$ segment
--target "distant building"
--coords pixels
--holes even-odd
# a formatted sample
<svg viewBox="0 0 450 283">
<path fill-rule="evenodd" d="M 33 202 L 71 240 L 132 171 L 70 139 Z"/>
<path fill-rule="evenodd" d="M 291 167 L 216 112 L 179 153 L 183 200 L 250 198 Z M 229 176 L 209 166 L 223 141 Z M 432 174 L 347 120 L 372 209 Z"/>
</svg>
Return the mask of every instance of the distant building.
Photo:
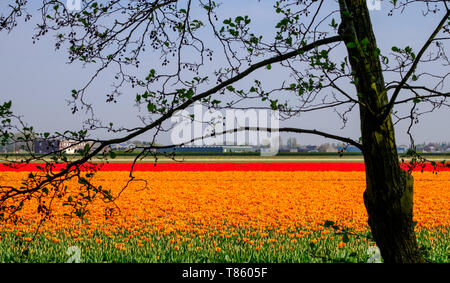
<svg viewBox="0 0 450 283">
<path fill-rule="evenodd" d="M 83 151 L 85 148 L 85 147 L 87 144 L 92 145 L 92 142 L 81 142 L 73 140 L 61 140 L 59 144 L 59 149 L 64 151 L 67 154 L 74 154 L 79 151 Z"/>
<path fill-rule="evenodd" d="M 338 152 L 337 148 L 328 143 L 324 144 L 323 144 L 319 146 L 317 150 L 319 151 L 317 152 Z"/>
<path fill-rule="evenodd" d="M 251 146 L 222 146 L 222 149 L 224 153 L 229 152 L 255 152 L 255 149 Z"/>
<path fill-rule="evenodd" d="M 355 153 L 361 153 L 362 151 L 358 147 L 354 146 L 349 146 L 345 147 L 339 146 L 337 148 L 339 152 L 344 151 L 342 152 Z"/>
<path fill-rule="evenodd" d="M 0 151 L 1 153 L 5 153 L 18 152 L 16 143 L 8 143 L 3 146 L 4 145 L 0 145 Z"/>
<path fill-rule="evenodd" d="M 397 152 L 400 153 L 406 153 L 408 151 L 409 147 L 405 145 L 401 145 L 397 147 Z"/>
<path fill-rule="evenodd" d="M 58 151 L 60 148 L 60 141 L 58 140 L 52 140 L 38 139 L 36 140 L 35 140 L 33 145 L 34 153 L 39 154 L 46 154 Z"/>
<path fill-rule="evenodd" d="M 243 146 L 232 145 L 228 146 L 190 146 L 174 147 L 156 150 L 159 152 L 166 153 L 170 153 L 174 152 L 179 153 L 232 153 L 253 152 L 257 152 L 253 146 Z"/>
<path fill-rule="evenodd" d="M 298 152 L 304 153 L 309 151 L 307 147 L 308 146 L 301 146 L 297 148 Z"/>
<path fill-rule="evenodd" d="M 307 145 L 306 148 L 306 152 L 318 152 L 318 149 L 317 151 L 318 147 L 315 145 Z"/>
<path fill-rule="evenodd" d="M 173 153 L 171 152 L 180 153 L 222 153 L 223 151 L 223 147 L 221 146 L 183 146 L 181 147 L 173 147 L 161 149 L 157 149 L 158 152 L 165 153 Z"/>
<path fill-rule="evenodd" d="M 287 139 L 287 148 L 291 149 L 293 148 L 297 148 L 297 141 L 295 137 L 291 137 Z"/>
<path fill-rule="evenodd" d="M 112 150 L 121 151 L 131 150 L 135 148 L 136 146 L 134 144 L 130 143 L 121 143 L 119 144 L 115 144 L 111 145 L 111 148 Z"/>
</svg>

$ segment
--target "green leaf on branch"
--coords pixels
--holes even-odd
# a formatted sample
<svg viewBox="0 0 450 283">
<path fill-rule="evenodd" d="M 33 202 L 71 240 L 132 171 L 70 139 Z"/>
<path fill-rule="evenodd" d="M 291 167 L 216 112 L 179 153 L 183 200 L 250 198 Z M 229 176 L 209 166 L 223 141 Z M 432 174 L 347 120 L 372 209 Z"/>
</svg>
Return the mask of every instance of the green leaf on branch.
<svg viewBox="0 0 450 283">
<path fill-rule="evenodd" d="M 87 153 L 89 151 L 90 147 L 89 143 L 88 145 L 87 143 L 84 147 L 84 153 Z"/>
<path fill-rule="evenodd" d="M 231 92 L 234 92 L 235 90 L 235 88 L 234 87 L 230 85 L 231 86 L 227 86 L 227 90 Z"/>
</svg>

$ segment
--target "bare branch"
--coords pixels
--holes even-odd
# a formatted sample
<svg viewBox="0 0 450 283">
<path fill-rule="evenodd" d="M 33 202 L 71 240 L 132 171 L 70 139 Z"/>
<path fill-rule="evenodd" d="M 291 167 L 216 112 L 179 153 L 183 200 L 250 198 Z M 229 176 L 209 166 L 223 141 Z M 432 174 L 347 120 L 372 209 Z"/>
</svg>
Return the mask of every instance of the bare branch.
<svg viewBox="0 0 450 283">
<path fill-rule="evenodd" d="M 450 11 L 448 9 L 444 17 L 443 17 L 438 25 L 430 36 L 417 55 L 412 65 L 407 73 L 403 78 L 401 82 L 397 85 L 393 94 L 388 104 L 383 107 L 383 112 L 379 115 L 380 121 L 384 121 L 391 111 L 400 92 L 403 87 L 415 71 L 418 64 L 419 64 L 420 60 L 423 55 L 435 38 L 439 33 L 447 21 L 450 15 Z"/>
</svg>

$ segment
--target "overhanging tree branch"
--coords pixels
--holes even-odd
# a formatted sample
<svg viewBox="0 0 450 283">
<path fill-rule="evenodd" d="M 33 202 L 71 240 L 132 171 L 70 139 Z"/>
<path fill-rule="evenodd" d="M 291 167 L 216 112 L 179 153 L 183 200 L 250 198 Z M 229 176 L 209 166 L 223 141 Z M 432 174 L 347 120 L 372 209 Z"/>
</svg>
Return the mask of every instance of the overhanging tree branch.
<svg viewBox="0 0 450 283">
<path fill-rule="evenodd" d="M 163 115 L 150 124 L 138 130 L 123 137 L 119 138 L 100 141 L 100 145 L 95 149 L 88 153 L 78 160 L 68 163 L 65 169 L 61 170 L 60 172 L 50 176 L 36 185 L 35 188 L 28 190 L 28 192 L 34 192 L 39 190 L 56 179 L 64 176 L 88 161 L 97 155 L 105 148 L 110 145 L 127 141 L 144 133 L 152 129 L 161 124 L 169 118 L 176 112 L 184 109 L 188 107 L 193 103 L 209 96 L 234 83 L 247 76 L 256 70 L 271 64 L 283 61 L 292 58 L 310 50 L 318 46 L 341 41 L 343 37 L 339 36 L 332 36 L 334 37 L 325 38 L 303 46 L 299 49 L 258 62 L 248 68 L 234 77 L 223 82 L 215 87 L 195 96 L 178 106 L 169 110 Z M 319 134 L 330 138 L 341 139 L 343 138 L 315 130 L 303 130 L 303 133 Z M 349 143 L 353 144 L 356 146 L 354 141 L 349 140 Z"/>
<path fill-rule="evenodd" d="M 224 131 L 217 133 L 213 133 L 199 137 L 193 138 L 190 140 L 183 143 L 177 144 L 168 145 L 160 146 L 152 145 L 146 148 L 160 149 L 178 147 L 186 145 L 192 143 L 196 141 L 230 133 L 234 133 L 244 131 L 251 131 L 270 132 L 268 133 L 277 132 L 286 132 L 304 134 L 309 134 L 316 135 L 350 144 L 362 150 L 363 150 L 363 146 L 358 142 L 352 139 L 328 133 L 314 129 L 307 129 L 288 127 L 277 128 L 257 127 L 250 127 L 241 127 Z"/>
<path fill-rule="evenodd" d="M 170 110 L 152 123 L 141 129 L 124 137 L 106 141 L 102 141 L 107 145 L 115 143 L 120 143 L 131 139 L 144 133 L 165 121 L 173 115 L 177 111 L 182 110 L 188 107 L 193 103 L 207 97 L 236 82 L 246 77 L 253 72 L 270 64 L 277 63 L 291 58 L 308 51 L 318 46 L 335 42 L 338 42 L 342 40 L 342 36 L 333 36 L 333 37 L 322 39 L 306 45 L 294 51 L 267 59 L 260 62 L 256 63 L 234 77 L 227 80 L 221 83 L 215 87 L 193 97 L 187 101 Z"/>
<path fill-rule="evenodd" d="M 396 87 L 394 92 L 388 104 L 383 107 L 383 110 L 379 116 L 380 121 L 384 121 L 391 111 L 400 92 L 414 72 L 415 72 L 416 68 L 425 52 L 434 40 L 448 20 L 448 18 L 450 15 L 450 9 L 446 13 L 438 25 L 430 36 L 417 55 L 412 65 L 407 73 L 402 80 Z"/>
<path fill-rule="evenodd" d="M 395 101 L 395 104 L 401 104 L 406 103 L 410 101 L 414 101 L 417 99 L 437 98 L 438 97 L 444 98 L 445 97 L 450 97 L 450 92 L 445 92 L 447 93 L 437 91 L 426 87 L 424 86 L 413 86 L 405 85 L 401 88 L 403 89 L 407 89 L 413 91 L 416 95 L 413 97 L 401 100 L 399 100 Z M 417 90 L 422 90 L 427 92 L 431 94 L 425 95 L 420 95 L 415 92 Z"/>
</svg>

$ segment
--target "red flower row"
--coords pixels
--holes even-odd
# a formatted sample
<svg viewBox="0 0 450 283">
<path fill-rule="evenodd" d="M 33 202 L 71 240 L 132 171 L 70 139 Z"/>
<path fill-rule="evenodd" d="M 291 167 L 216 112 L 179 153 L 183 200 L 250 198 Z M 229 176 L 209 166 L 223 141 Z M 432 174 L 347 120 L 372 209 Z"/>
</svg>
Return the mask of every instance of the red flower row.
<svg viewBox="0 0 450 283">
<path fill-rule="evenodd" d="M 294 163 L 275 162 L 269 163 L 197 163 L 182 162 L 178 163 L 136 163 L 133 168 L 134 171 L 365 171 L 364 163 L 347 162 L 343 163 L 333 162 L 319 163 L 321 162 L 313 163 L 302 162 Z M 37 171 L 45 167 L 45 164 L 39 163 L 33 163 L 31 164 L 24 164 L 16 165 L 14 169 L 4 164 L 0 164 L 0 171 Z M 105 164 L 97 163 L 91 164 L 87 166 L 99 166 L 100 171 L 130 171 L 132 163 L 111 163 Z M 435 170 L 442 171 L 450 171 L 450 163 L 446 163 L 446 167 L 439 163 L 436 168 L 429 164 L 423 166 L 417 166 L 413 171 L 431 171 Z M 56 172 L 66 167 L 66 163 L 53 165 L 52 171 Z M 402 168 L 407 170 L 407 164 L 402 164 Z"/>
</svg>

